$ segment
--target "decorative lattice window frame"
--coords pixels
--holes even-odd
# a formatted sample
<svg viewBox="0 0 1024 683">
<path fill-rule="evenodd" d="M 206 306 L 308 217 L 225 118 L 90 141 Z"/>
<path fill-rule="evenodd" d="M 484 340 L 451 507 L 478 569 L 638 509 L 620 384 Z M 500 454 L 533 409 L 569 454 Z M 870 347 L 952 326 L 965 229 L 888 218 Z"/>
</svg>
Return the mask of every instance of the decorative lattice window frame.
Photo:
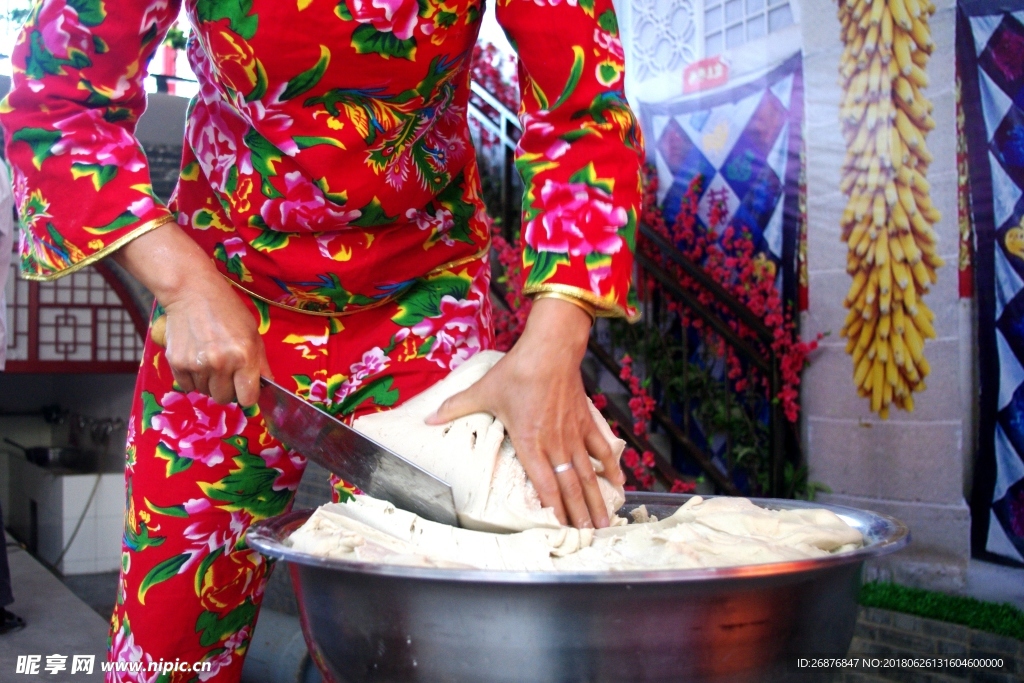
<svg viewBox="0 0 1024 683">
<path fill-rule="evenodd" d="M 628 91 L 650 81 L 656 82 L 668 74 L 674 77 L 688 65 L 701 60 L 730 52 L 726 47 L 726 34 L 729 29 L 742 29 L 744 40 L 730 49 L 742 51 L 750 46 L 758 49 L 777 35 L 799 25 L 801 21 L 800 0 L 614 0 L 619 17 L 623 43 L 627 56 Z M 786 12 L 789 20 L 773 28 L 770 17 L 781 12 Z M 763 33 L 751 32 L 757 22 L 762 24 Z M 726 6 L 731 9 L 727 17 Z"/>
<path fill-rule="evenodd" d="M 620 5 L 627 19 L 624 23 L 623 40 L 629 51 L 628 64 L 632 80 L 639 83 L 659 76 L 664 73 L 673 72 L 700 58 L 700 50 L 703 45 L 703 34 L 701 20 L 701 0 L 623 0 Z"/>
<path fill-rule="evenodd" d="M 27 281 L 17 277 L 16 258 L 6 279 L 7 319 L 7 352 L 6 373 L 135 373 L 138 369 L 148 324 L 145 314 L 136 306 L 130 292 L 113 272 L 101 263 L 88 266 L 63 278 L 50 282 Z"/>
<path fill-rule="evenodd" d="M 702 6 L 703 16 L 703 56 L 714 56 L 727 50 L 736 49 L 743 45 L 768 38 L 770 34 L 778 32 L 797 23 L 795 3 L 790 0 L 703 0 Z"/>
</svg>

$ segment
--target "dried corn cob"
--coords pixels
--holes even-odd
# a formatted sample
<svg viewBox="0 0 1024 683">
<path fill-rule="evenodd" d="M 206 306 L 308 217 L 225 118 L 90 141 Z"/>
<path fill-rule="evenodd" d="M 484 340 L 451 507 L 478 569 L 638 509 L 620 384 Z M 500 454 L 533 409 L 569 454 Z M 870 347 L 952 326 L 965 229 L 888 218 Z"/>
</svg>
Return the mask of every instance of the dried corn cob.
<svg viewBox="0 0 1024 683">
<path fill-rule="evenodd" d="M 924 339 L 935 337 L 933 312 L 923 303 L 923 296 L 936 281 L 936 269 L 943 265 L 933 226 L 941 217 L 931 202 L 926 174 L 932 158 L 925 144 L 927 133 L 934 128 L 931 103 L 922 93 L 928 82 L 925 67 L 933 48 L 928 20 L 936 9 L 931 0 L 839 0 L 839 17 L 845 46 L 839 68 L 844 94 L 840 108 L 840 118 L 847 148 L 840 187 L 849 199 L 841 220 L 842 235 L 848 246 L 847 269 L 853 280 L 844 304 L 849 310 L 841 332 L 854 363 L 854 381 L 860 395 L 870 399 L 872 411 L 887 419 L 891 404 L 912 412 L 914 392 L 923 391 L 930 368 L 924 356 Z"/>
</svg>

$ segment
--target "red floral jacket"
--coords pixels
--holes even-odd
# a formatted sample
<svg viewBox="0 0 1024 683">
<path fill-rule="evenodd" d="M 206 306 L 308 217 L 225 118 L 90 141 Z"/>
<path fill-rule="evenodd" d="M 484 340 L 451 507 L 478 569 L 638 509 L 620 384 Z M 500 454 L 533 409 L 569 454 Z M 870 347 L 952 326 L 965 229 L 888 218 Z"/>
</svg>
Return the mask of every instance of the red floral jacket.
<svg viewBox="0 0 1024 683">
<path fill-rule="evenodd" d="M 418 280 L 478 257 L 490 243 L 467 119 L 469 64 L 483 9 L 476 0 L 184 0 L 193 31 L 187 51 L 201 89 L 189 108 L 180 182 L 168 207 L 152 191 L 146 158 L 133 132 L 144 107 L 146 66 L 178 14 L 181 0 L 44 0 L 36 4 L 14 50 L 14 84 L 0 111 L 23 229 L 19 248 L 24 275 L 35 280 L 59 277 L 103 257 L 138 236 L 174 219 L 205 249 L 232 283 L 266 302 L 320 314 L 341 314 L 398 297 Z M 519 53 L 523 133 L 516 161 L 526 187 L 523 208 L 527 294 L 556 289 L 587 298 L 605 315 L 635 318 L 629 286 L 640 193 L 641 140 L 637 123 L 623 96 L 623 53 L 611 0 L 499 0 L 498 17 Z"/>
</svg>

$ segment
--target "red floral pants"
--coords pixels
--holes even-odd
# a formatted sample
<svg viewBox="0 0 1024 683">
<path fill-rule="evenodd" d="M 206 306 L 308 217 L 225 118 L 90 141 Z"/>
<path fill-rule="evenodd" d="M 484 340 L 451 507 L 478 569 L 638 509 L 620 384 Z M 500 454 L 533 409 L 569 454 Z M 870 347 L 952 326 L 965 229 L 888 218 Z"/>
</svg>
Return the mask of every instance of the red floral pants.
<svg viewBox="0 0 1024 683">
<path fill-rule="evenodd" d="M 205 663 L 202 671 L 108 673 L 107 682 L 238 681 L 272 564 L 245 544 L 246 531 L 253 522 L 289 511 L 306 463 L 298 452 L 289 451 L 269 435 L 257 408 L 243 409 L 236 404 L 221 406 L 202 394 L 177 391 L 161 348 L 147 340 L 130 419 L 126 471 L 126 511 L 121 574 L 111 626 L 109 658 L 112 662 L 158 662 Z M 343 317 L 323 317 L 270 306 L 245 298 L 258 323 L 276 381 L 336 415 L 353 416 L 394 406 L 430 386 L 471 355 L 492 345 L 488 292 L 489 266 L 485 258 L 417 280 L 393 302 Z M 336 483 L 336 495 L 343 495 L 344 483 Z"/>
</svg>

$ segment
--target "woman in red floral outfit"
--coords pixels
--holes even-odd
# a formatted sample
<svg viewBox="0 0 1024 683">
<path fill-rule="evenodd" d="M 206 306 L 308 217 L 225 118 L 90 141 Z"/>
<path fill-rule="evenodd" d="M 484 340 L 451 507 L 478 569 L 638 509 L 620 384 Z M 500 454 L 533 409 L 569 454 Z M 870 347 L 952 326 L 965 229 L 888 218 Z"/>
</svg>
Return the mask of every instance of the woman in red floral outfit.
<svg viewBox="0 0 1024 683">
<path fill-rule="evenodd" d="M 134 125 L 143 111 L 145 67 L 179 12 L 181 0 L 43 0 L 37 3 L 15 49 L 13 89 L 0 110 L 22 224 L 20 253 L 25 278 L 56 279 L 110 254 L 155 294 L 158 315 L 166 315 L 166 351 L 147 339 L 130 423 L 123 564 L 109 652 L 113 661 L 209 661 L 212 671 L 196 674 L 111 673 L 109 680 L 237 680 L 267 578 L 268 563 L 244 543 L 249 524 L 289 508 L 305 462 L 269 436 L 255 405 L 261 372 L 339 416 L 390 408 L 427 387 L 493 340 L 489 322 L 489 228 L 466 120 L 470 58 L 484 8 L 474 0 L 183 0 L 193 29 L 187 52 L 201 88 L 190 107 L 179 186 L 167 207 L 154 196 Z M 520 54 L 523 134 L 516 162 L 525 182 L 524 217 L 526 292 L 536 298 L 522 339 L 480 383 L 439 407 L 434 423 L 483 409 L 505 422 L 530 479 L 565 524 L 602 526 L 608 523 L 588 454 L 604 461 L 608 478 L 622 478 L 587 409 L 579 369 L 593 315 L 635 318 L 629 284 L 639 198 L 641 145 L 636 122 L 623 97 L 623 56 L 611 0 L 499 0 L 498 17 Z"/>
</svg>

